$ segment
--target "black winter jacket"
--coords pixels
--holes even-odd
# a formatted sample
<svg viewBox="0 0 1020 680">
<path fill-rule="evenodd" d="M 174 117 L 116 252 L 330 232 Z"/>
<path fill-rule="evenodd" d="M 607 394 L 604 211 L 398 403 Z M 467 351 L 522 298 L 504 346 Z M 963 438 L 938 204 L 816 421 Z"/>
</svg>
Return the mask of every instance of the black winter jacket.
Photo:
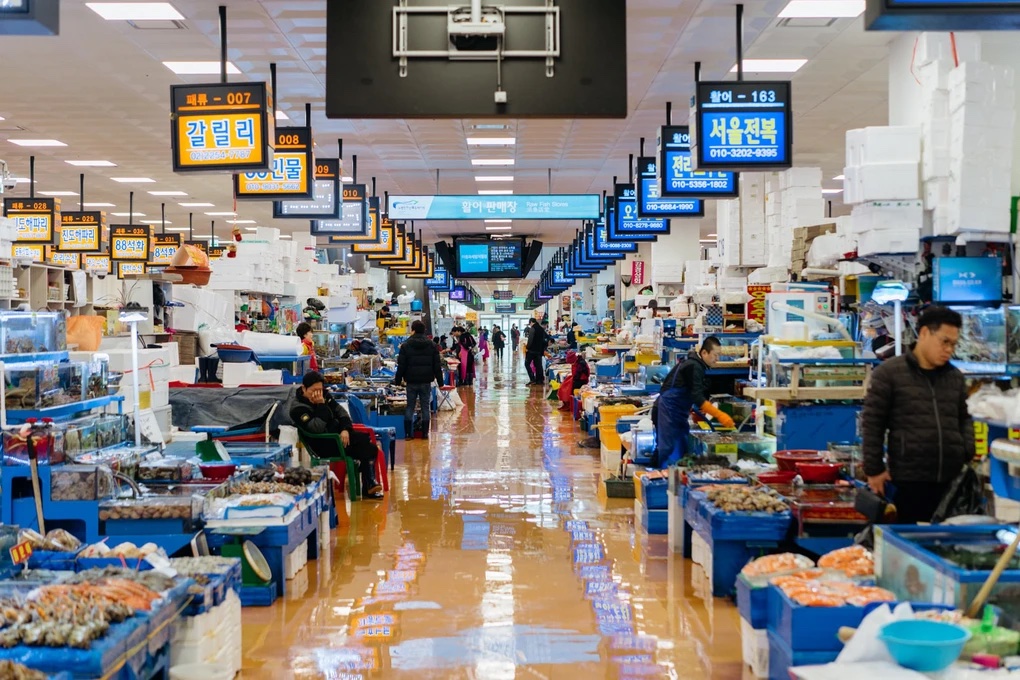
<svg viewBox="0 0 1020 680">
<path fill-rule="evenodd" d="M 440 354 L 434 343 L 423 334 L 415 334 L 401 345 L 398 356 L 398 366 L 394 382 L 399 383 L 403 381 L 410 385 L 430 384 L 435 379 L 441 386 L 444 382 Z"/>
<path fill-rule="evenodd" d="M 662 384 L 662 392 L 673 387 L 686 389 L 690 395 L 691 401 L 695 408 L 700 408 L 703 403 L 709 399 L 708 390 L 706 382 L 706 372 L 708 367 L 698 354 L 691 352 L 686 360 L 675 365 L 667 375 Z"/>
<path fill-rule="evenodd" d="M 967 397 L 963 373 L 949 364 L 929 372 L 923 371 L 912 350 L 888 360 L 873 370 L 862 413 L 864 471 L 869 476 L 879 475 L 886 470 L 885 455 L 893 482 L 948 482 L 955 478 L 965 463 L 972 460 L 975 452 L 974 429 L 966 404 Z"/>
<path fill-rule="evenodd" d="M 541 326 L 534 324 L 531 328 L 526 347 L 527 353 L 536 354 L 543 354 L 547 350 L 550 339 L 549 335 L 545 331 Z"/>
</svg>

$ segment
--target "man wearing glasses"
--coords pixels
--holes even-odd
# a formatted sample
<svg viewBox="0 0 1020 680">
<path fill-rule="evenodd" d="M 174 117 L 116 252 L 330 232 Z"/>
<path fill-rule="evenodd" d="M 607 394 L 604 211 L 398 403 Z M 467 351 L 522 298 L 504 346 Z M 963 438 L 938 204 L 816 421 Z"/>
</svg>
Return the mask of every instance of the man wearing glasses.
<svg viewBox="0 0 1020 680">
<path fill-rule="evenodd" d="M 864 469 L 871 490 L 884 497 L 887 483 L 892 483 L 899 524 L 929 522 L 950 483 L 973 458 L 975 451 L 973 424 L 966 405 L 967 394 L 963 374 L 949 363 L 959 339 L 962 317 L 946 307 L 934 306 L 927 309 L 918 320 L 917 343 L 902 355 L 888 360 L 874 369 L 864 404 L 862 419 Z"/>
</svg>

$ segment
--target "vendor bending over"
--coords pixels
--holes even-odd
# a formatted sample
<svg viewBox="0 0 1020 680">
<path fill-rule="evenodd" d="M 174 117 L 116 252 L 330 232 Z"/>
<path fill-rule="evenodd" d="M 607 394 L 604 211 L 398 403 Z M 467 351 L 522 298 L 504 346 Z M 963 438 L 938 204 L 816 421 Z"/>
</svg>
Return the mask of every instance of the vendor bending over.
<svg viewBox="0 0 1020 680">
<path fill-rule="evenodd" d="M 383 499 L 382 487 L 374 480 L 374 467 L 379 453 L 368 434 L 354 431 L 352 421 L 346 410 L 325 391 L 323 377 L 317 372 L 312 371 L 305 374 L 302 383 L 302 388 L 298 389 L 296 397 L 297 402 L 290 412 L 291 419 L 296 427 L 309 434 L 319 434 L 330 433 L 339 435 L 347 455 L 357 461 L 361 474 L 361 483 L 364 498 Z M 337 450 L 328 442 L 310 438 L 308 442 L 316 458 L 336 458 Z"/>
<path fill-rule="evenodd" d="M 708 336 L 696 354 L 692 352 L 685 361 L 676 364 L 663 381 L 660 395 L 653 410 L 653 420 L 657 435 L 657 461 L 659 466 L 664 468 L 676 463 L 686 454 L 689 429 L 689 416 L 691 409 L 696 407 L 703 413 L 713 416 L 722 427 L 732 428 L 735 424 L 730 417 L 712 405 L 708 398 L 705 378 L 707 369 L 715 365 L 721 356 L 721 344 L 717 337 Z"/>
</svg>

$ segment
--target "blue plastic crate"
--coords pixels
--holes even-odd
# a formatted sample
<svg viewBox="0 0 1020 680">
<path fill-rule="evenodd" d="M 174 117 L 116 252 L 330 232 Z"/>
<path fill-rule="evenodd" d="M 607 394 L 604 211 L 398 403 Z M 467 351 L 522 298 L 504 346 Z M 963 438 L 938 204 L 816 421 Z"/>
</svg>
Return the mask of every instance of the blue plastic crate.
<svg viewBox="0 0 1020 680">
<path fill-rule="evenodd" d="M 760 630 L 766 628 L 768 613 L 768 587 L 755 587 L 742 575 L 738 575 L 736 582 L 736 602 L 741 618 L 749 622 L 752 628 Z"/>
<path fill-rule="evenodd" d="M 668 510 L 664 509 L 650 509 L 647 505 L 642 504 L 641 524 L 647 533 L 653 535 L 668 534 Z"/>
<path fill-rule="evenodd" d="M 769 648 L 769 680 L 790 680 L 789 668 L 797 666 L 826 664 L 835 661 L 839 654 L 839 650 L 811 651 L 794 651 L 781 639 L 771 632 L 767 633 Z"/>
<path fill-rule="evenodd" d="M 650 478 L 646 476 L 641 478 L 642 490 L 642 496 L 644 504 L 649 510 L 664 510 L 668 508 L 668 500 L 667 496 L 668 488 L 668 478 Z"/>
<path fill-rule="evenodd" d="M 596 377 L 612 377 L 619 376 L 621 369 L 619 364 L 606 365 L 596 364 Z"/>
<path fill-rule="evenodd" d="M 844 645 L 838 638 L 838 629 L 844 626 L 854 628 L 859 626 L 865 614 L 866 608 L 846 605 L 841 607 L 815 607 L 803 606 L 791 600 L 778 587 L 768 586 L 768 614 L 766 627 L 770 637 L 776 636 L 788 648 L 798 652 L 829 652 L 838 653 Z"/>
<path fill-rule="evenodd" d="M 275 582 L 261 586 L 242 586 L 240 590 L 240 598 L 242 606 L 271 606 L 277 597 L 277 586 Z"/>
<path fill-rule="evenodd" d="M 78 552 L 65 552 L 41 551 L 34 551 L 28 560 L 27 565 L 29 569 L 44 569 L 54 571 L 75 571 L 75 565 Z"/>
<path fill-rule="evenodd" d="M 140 571 L 144 571 L 153 570 L 153 565 L 143 559 L 126 559 L 112 558 L 78 558 L 75 562 L 75 572 L 81 572 L 92 568 L 103 569 L 107 567 L 123 567 Z"/>
</svg>

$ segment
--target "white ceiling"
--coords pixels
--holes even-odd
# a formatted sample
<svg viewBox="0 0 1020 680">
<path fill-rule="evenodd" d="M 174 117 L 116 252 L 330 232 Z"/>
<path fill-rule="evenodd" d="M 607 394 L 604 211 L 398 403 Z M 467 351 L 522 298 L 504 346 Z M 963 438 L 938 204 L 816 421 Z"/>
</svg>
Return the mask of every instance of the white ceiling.
<svg viewBox="0 0 1020 680">
<path fill-rule="evenodd" d="M 223 0 L 228 7 L 229 57 L 244 73 L 233 80 L 269 80 L 269 62 L 278 63 L 278 106 L 300 125 L 306 101 L 313 105 L 313 127 L 319 156 L 336 156 L 336 138 L 343 138 L 348 172 L 352 155 L 358 155 L 358 180 L 367 183 L 376 176 L 378 193 L 435 194 L 438 170 L 440 193 L 475 193 L 478 189 L 511 188 L 518 193 L 598 193 L 611 188 L 612 176 L 627 177 L 628 154 L 636 153 L 642 136 L 650 153 L 668 101 L 674 103 L 673 124 L 686 122 L 695 61 L 701 61 L 703 79 L 722 78 L 734 64 L 734 3 L 723 0 L 628 0 L 628 59 L 630 116 L 625 120 L 327 120 L 324 113 L 326 0 Z M 135 210 L 157 220 L 164 200 L 171 227 L 187 226 L 189 210 L 195 212 L 196 236 L 209 234 L 209 220 L 216 219 L 216 233 L 226 237 L 228 217 L 206 217 L 205 212 L 234 210 L 230 176 L 175 175 L 171 169 L 169 137 L 169 85 L 216 80 L 210 76 L 177 77 L 160 63 L 166 60 L 216 60 L 219 54 L 217 4 L 212 0 L 171 0 L 186 18 L 184 29 L 138 29 L 126 22 L 107 22 L 85 7 L 84 0 L 63 0 L 60 37 L 3 37 L 0 41 L 6 95 L 0 102 L 0 154 L 16 176 L 28 176 L 28 155 L 36 154 L 37 191 L 78 191 L 78 172 L 86 172 L 86 201 L 114 203 L 108 212 L 128 212 L 128 191 L 135 190 Z M 745 56 L 752 58 L 807 58 L 809 63 L 793 76 L 796 164 L 821 166 L 827 179 L 842 173 L 846 129 L 886 123 L 887 45 L 893 34 L 863 32 L 860 18 L 808 23 L 810 27 L 782 26 L 776 18 L 787 0 L 750 0 L 745 9 Z M 273 221 L 269 202 L 241 202 L 237 217 L 291 232 L 307 230 L 307 221 Z M 568 241 L 577 225 L 560 222 L 520 222 L 513 231 L 554 244 Z M 428 243 L 451 233 L 483 231 L 481 223 L 418 223 Z M 516 147 L 498 152 L 466 146 L 466 135 L 517 136 Z M 10 138 L 55 138 L 69 145 L 65 148 L 25 149 L 4 141 Z M 471 159 L 495 154 L 515 157 L 514 168 L 471 168 Z M 112 160 L 116 168 L 74 168 L 64 160 Z M 512 185 L 475 183 L 477 174 L 515 175 Z M 125 185 L 110 177 L 151 176 L 156 184 Z M 474 132 L 473 124 L 504 122 L 508 130 Z M 156 198 L 147 191 L 187 191 L 187 197 Z M 181 208 L 178 202 L 209 202 L 215 208 Z M 712 213 L 700 225 L 702 235 L 715 231 Z M 77 209 L 77 197 L 62 198 L 66 209 Z M 28 184 L 22 183 L 13 195 L 27 195 Z M 388 41 L 389 25 L 375 29 Z"/>
</svg>

